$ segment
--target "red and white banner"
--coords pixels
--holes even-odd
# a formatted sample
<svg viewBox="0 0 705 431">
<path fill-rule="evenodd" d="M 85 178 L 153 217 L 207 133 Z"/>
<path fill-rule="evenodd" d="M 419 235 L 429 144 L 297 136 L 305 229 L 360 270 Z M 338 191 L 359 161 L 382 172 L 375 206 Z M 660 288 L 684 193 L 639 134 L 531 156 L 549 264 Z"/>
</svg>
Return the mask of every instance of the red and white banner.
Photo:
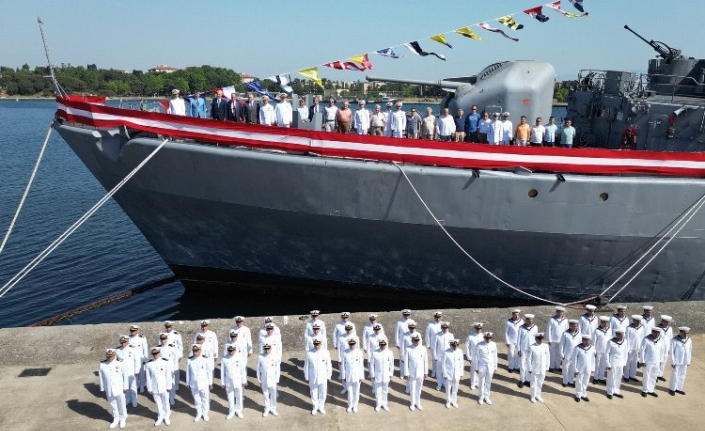
<svg viewBox="0 0 705 431">
<path fill-rule="evenodd" d="M 341 134 L 201 119 L 117 108 L 57 97 L 57 116 L 69 121 L 100 128 L 124 126 L 129 128 L 177 138 L 184 138 L 223 145 L 243 146 L 299 152 L 308 152 L 323 156 L 378 160 L 466 168 L 489 169 L 508 169 L 520 167 L 535 171 L 590 174 L 641 174 L 695 177 L 705 177 L 705 153 L 632 151 L 593 149 L 571 149 L 544 147 L 491 146 L 483 144 L 472 144 Z"/>
</svg>

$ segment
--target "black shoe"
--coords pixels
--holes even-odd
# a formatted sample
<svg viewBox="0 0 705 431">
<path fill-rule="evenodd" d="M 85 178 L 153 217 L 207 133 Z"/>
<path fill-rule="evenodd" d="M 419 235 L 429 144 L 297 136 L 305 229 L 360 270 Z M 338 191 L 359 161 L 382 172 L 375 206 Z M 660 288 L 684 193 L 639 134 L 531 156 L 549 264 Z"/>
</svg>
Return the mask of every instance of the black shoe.
<svg viewBox="0 0 705 431">
<path fill-rule="evenodd" d="M 614 394 L 614 396 L 619 398 L 622 399 L 625 397 L 620 393 L 621 394 Z"/>
<path fill-rule="evenodd" d="M 643 397 L 647 397 L 647 393 L 645 392 L 641 392 L 641 396 Z"/>
<path fill-rule="evenodd" d="M 564 388 L 568 386 L 566 383 L 562 383 L 562 387 L 564 387 Z"/>
<path fill-rule="evenodd" d="M 658 397 L 658 394 L 654 392 L 650 392 L 649 395 L 654 397 Z"/>
<path fill-rule="evenodd" d="M 613 395 L 609 394 L 608 394 L 605 396 L 609 399 L 613 399 Z"/>
<path fill-rule="evenodd" d="M 517 384 L 519 388 L 523 388 L 524 384 L 524 383 L 525 382 L 521 381 Z"/>
<path fill-rule="evenodd" d="M 576 396 L 575 395 L 574 399 L 576 402 L 580 402 L 580 398 Z"/>
<path fill-rule="evenodd" d="M 523 383 L 528 387 L 532 386 L 531 385 L 529 381 L 527 381 Z"/>
<path fill-rule="evenodd" d="M 665 378 L 661 376 L 662 377 L 657 377 L 658 382 L 659 381 L 661 381 L 665 382 L 666 380 Z"/>
<path fill-rule="evenodd" d="M 624 377 L 623 380 L 623 382 L 628 382 L 631 380 L 627 377 Z"/>
<path fill-rule="evenodd" d="M 675 396 L 675 391 L 673 390 L 669 390 L 669 394 L 672 396 Z"/>
<path fill-rule="evenodd" d="M 574 389 L 575 387 L 575 383 L 573 382 L 568 384 L 570 385 L 569 386 L 573 387 Z"/>
<path fill-rule="evenodd" d="M 635 378 L 631 378 L 628 380 L 630 380 L 637 383 L 639 382 L 639 380 Z"/>
<path fill-rule="evenodd" d="M 590 401 L 588 397 L 586 396 L 584 397 L 581 398 L 581 399 L 586 402 L 589 402 Z"/>
<path fill-rule="evenodd" d="M 683 395 L 685 395 L 685 392 L 681 390 L 675 390 L 676 393 Z"/>
<path fill-rule="evenodd" d="M 599 384 L 599 380 L 595 379 L 593 379 L 592 383 L 593 385 L 597 385 Z"/>
</svg>

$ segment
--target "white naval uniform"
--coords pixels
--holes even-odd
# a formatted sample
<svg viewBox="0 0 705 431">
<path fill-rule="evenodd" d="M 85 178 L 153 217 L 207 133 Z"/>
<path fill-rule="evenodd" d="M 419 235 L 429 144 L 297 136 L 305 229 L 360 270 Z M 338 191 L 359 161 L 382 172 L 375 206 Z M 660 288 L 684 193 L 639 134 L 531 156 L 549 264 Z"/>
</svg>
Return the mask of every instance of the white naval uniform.
<svg viewBox="0 0 705 431">
<path fill-rule="evenodd" d="M 392 351 L 388 347 L 383 350 L 379 349 L 373 352 L 372 358 L 370 364 L 370 374 L 372 375 L 373 385 L 375 391 L 376 407 L 381 408 L 387 405 L 388 400 L 389 384 L 394 372 L 394 356 Z"/>
<path fill-rule="evenodd" d="M 335 349 L 336 347 L 338 338 L 346 333 L 345 326 L 350 323 L 353 327 L 353 333 L 357 332 L 356 331 L 356 327 L 354 323 L 350 322 L 343 321 L 341 320 L 335 325 L 332 336 L 332 344 Z"/>
<path fill-rule="evenodd" d="M 433 349 L 436 360 L 434 360 L 434 367 L 436 368 L 437 390 L 441 390 L 441 388 L 445 386 L 445 380 L 443 376 L 443 363 L 446 351 L 450 346 L 450 342 L 456 337 L 450 332 L 444 333 L 441 331 L 435 335 L 435 343 L 432 349 Z"/>
<path fill-rule="evenodd" d="M 664 327 L 659 324 L 655 326 L 662 329 L 661 337 L 666 341 L 666 345 L 665 350 L 666 350 L 665 355 L 663 362 L 659 366 L 659 370 L 658 377 L 663 377 L 667 359 L 670 355 L 670 344 L 673 337 L 673 333 L 671 325 Z"/>
<path fill-rule="evenodd" d="M 436 360 L 435 341 L 436 336 L 441 330 L 441 320 L 437 321 L 433 320 L 427 324 L 425 335 L 425 344 L 430 350 L 430 357 L 432 361 L 431 377 L 437 377 L 437 372 L 435 364 Z M 437 358 L 442 361 L 444 358 Z M 445 354 L 445 348 L 442 353 Z"/>
<path fill-rule="evenodd" d="M 178 388 L 180 380 L 179 362 L 180 356 L 180 352 L 176 346 L 168 343 L 166 346 L 161 346 L 161 357 L 169 360 L 171 367 L 171 375 L 172 383 L 171 388 L 169 391 L 169 401 L 170 405 L 174 405 L 176 392 Z"/>
<path fill-rule="evenodd" d="M 129 344 L 126 346 L 115 349 L 117 358 L 118 359 L 122 360 L 124 366 L 128 377 L 128 391 L 125 397 L 126 403 L 131 403 L 133 407 L 136 407 L 138 399 L 137 394 L 137 380 L 142 364 L 141 352 L 138 352 L 137 348 Z"/>
<path fill-rule="evenodd" d="M 358 135 L 367 135 L 370 127 L 370 112 L 367 108 L 363 108 L 357 110 L 354 115 L 353 123 Z"/>
<path fill-rule="evenodd" d="M 625 337 L 628 347 L 628 355 L 627 362 L 624 369 L 623 375 L 627 378 L 634 379 L 636 378 L 637 370 L 638 356 L 642 341 L 647 334 L 644 333 L 644 328 L 640 324 L 637 328 L 630 324 L 626 329 Z"/>
<path fill-rule="evenodd" d="M 479 386 L 478 401 L 490 402 L 490 394 L 492 379 L 494 373 L 497 367 L 498 361 L 498 353 L 496 343 L 492 341 L 482 341 L 477 346 L 474 353 L 475 354 L 473 361 L 476 365 L 476 373 L 479 375 L 478 388 Z"/>
<path fill-rule="evenodd" d="M 529 351 L 529 367 L 531 375 L 530 400 L 537 400 L 542 401 L 542 386 L 544 382 L 546 374 L 550 367 L 550 363 L 552 359 L 550 352 L 550 348 L 547 344 L 541 343 L 533 343 Z"/>
<path fill-rule="evenodd" d="M 593 332 L 599 325 L 599 321 L 598 316 L 594 314 L 588 317 L 585 313 L 579 317 L 579 329 L 581 334 L 588 335 L 592 336 Z"/>
<path fill-rule="evenodd" d="M 325 322 L 317 318 L 315 320 L 311 319 L 307 321 L 305 330 L 305 334 L 312 337 L 314 336 L 313 325 L 314 323 L 318 323 L 320 328 L 319 333 L 319 337 L 325 338 L 327 335 Z"/>
<path fill-rule="evenodd" d="M 562 360 L 562 383 L 565 385 L 574 383 L 574 372 L 573 355 L 575 347 L 581 342 L 581 334 L 579 330 L 574 333 L 572 333 L 568 330 L 563 333 L 560 341 Z"/>
<path fill-rule="evenodd" d="M 263 354 L 259 356 L 256 376 L 259 383 L 260 383 L 264 399 L 264 412 L 276 411 L 278 394 L 277 393 L 277 388 L 280 378 L 280 360 L 276 358 L 272 352 L 267 355 Z"/>
<path fill-rule="evenodd" d="M 259 120 L 261 125 L 272 125 L 276 123 L 276 117 L 274 107 L 269 103 L 260 105 Z"/>
<path fill-rule="evenodd" d="M 349 340 L 354 339 L 361 350 L 360 338 L 352 331 L 348 334 L 347 332 L 342 335 L 338 337 L 335 347 L 338 353 L 338 362 L 342 362 L 344 353 L 349 347 Z M 342 375 L 341 378 L 342 381 Z"/>
<path fill-rule="evenodd" d="M 332 364 L 329 351 L 321 346 L 318 351 L 314 348 L 307 351 L 304 363 L 304 379 L 308 382 L 309 386 L 313 410 L 311 411 L 318 411 L 325 412 L 324 408 L 327 395 L 328 380 L 332 379 Z"/>
<path fill-rule="evenodd" d="M 399 357 L 400 365 L 399 363 L 400 377 L 403 378 L 403 371 L 402 373 L 403 363 L 404 359 L 402 353 L 403 348 L 404 336 L 408 331 L 408 318 L 403 318 L 396 321 L 395 334 L 395 344 L 399 351 Z M 408 383 L 407 385 L 407 392 L 408 390 Z"/>
<path fill-rule="evenodd" d="M 620 343 L 616 338 L 612 338 L 607 344 L 605 354 L 607 370 L 607 386 L 606 391 L 607 395 L 620 394 L 620 390 L 624 366 L 625 366 L 628 358 L 628 343 L 623 339 Z"/>
<path fill-rule="evenodd" d="M 362 350 L 358 348 L 351 349 L 347 348 L 343 354 L 341 365 L 341 376 L 347 391 L 348 408 L 357 409 L 360 395 L 360 388 L 361 382 L 364 378 L 364 359 Z"/>
<path fill-rule="evenodd" d="M 598 326 L 593 333 L 591 343 L 594 346 L 596 354 L 596 367 L 593 379 L 604 382 L 606 378 L 605 376 L 607 364 L 605 354 L 608 342 L 611 338 L 611 331 L 608 325 L 604 329 Z"/>
<path fill-rule="evenodd" d="M 535 340 L 535 336 L 538 332 L 538 327 L 534 324 L 527 326 L 524 324 L 519 327 L 517 343 L 517 349 L 521 356 L 520 361 L 520 382 L 529 382 L 530 380 L 528 357 L 528 353 L 531 345 Z"/>
<path fill-rule="evenodd" d="M 406 113 L 401 110 L 396 110 L 391 113 L 390 118 L 390 129 L 392 137 L 403 137 L 404 133 L 406 129 Z"/>
<path fill-rule="evenodd" d="M 290 127 L 291 123 L 293 119 L 293 109 L 290 103 L 286 101 L 282 101 L 277 104 L 275 108 L 275 114 L 277 126 L 282 127 Z"/>
<path fill-rule="evenodd" d="M 664 362 L 666 358 L 668 346 L 664 341 L 662 337 L 655 339 L 651 335 L 644 337 L 641 344 L 639 354 L 639 362 L 644 363 L 643 376 L 642 392 L 650 393 L 654 392 L 660 364 Z"/>
<path fill-rule="evenodd" d="M 233 342 L 231 339 L 224 344 L 224 348 L 222 354 L 223 357 L 228 354 L 228 347 L 232 346 L 236 349 L 233 355 L 239 355 L 247 364 L 248 357 L 247 342 L 244 340 L 239 338 L 238 334 L 237 340 Z"/>
<path fill-rule="evenodd" d="M 609 325 L 612 330 L 612 337 L 615 337 L 616 330 L 622 329 L 626 337 L 626 329 L 630 322 L 630 321 L 626 315 L 620 319 L 617 314 L 613 314 L 615 315 L 611 316 L 610 323 Z"/>
<path fill-rule="evenodd" d="M 428 373 L 428 355 L 425 347 L 421 343 L 405 347 L 404 354 L 404 368 L 403 370 L 405 378 L 408 377 L 409 386 L 410 402 L 410 407 L 417 407 L 421 406 L 420 401 L 421 393 L 423 386 L 423 382 Z"/>
<path fill-rule="evenodd" d="M 442 363 L 442 376 L 446 386 L 446 406 L 451 405 L 457 405 L 457 397 L 460 380 L 461 380 L 464 374 L 464 362 L 462 349 L 458 348 L 455 349 L 449 348 L 444 353 Z"/>
<path fill-rule="evenodd" d="M 374 330 L 373 328 L 374 324 L 368 322 L 363 326 L 362 335 L 362 343 L 361 347 L 362 347 L 365 353 L 366 358 L 368 362 L 372 354 L 378 347 L 373 345 L 371 351 L 369 348 L 369 339 L 374 336 Z"/>
<path fill-rule="evenodd" d="M 483 341 L 483 335 L 480 331 L 479 333 L 471 333 L 467 336 L 466 341 L 466 349 L 465 353 L 466 357 L 470 363 L 470 379 L 469 384 L 472 391 L 477 385 L 479 375 L 475 372 L 476 368 L 475 363 L 472 359 L 473 359 L 475 350 L 478 344 Z"/>
<path fill-rule="evenodd" d="M 259 351 L 260 355 L 264 353 L 264 345 L 268 343 L 271 347 L 270 355 L 280 362 L 282 358 L 282 345 L 281 334 L 273 334 L 271 335 L 267 335 L 260 337 L 259 344 Z"/>
<path fill-rule="evenodd" d="M 513 320 L 509 319 L 505 322 L 504 333 L 505 342 L 507 345 L 507 355 L 508 369 L 511 373 L 512 370 L 519 370 L 520 366 L 520 359 L 517 354 L 517 350 L 518 332 L 519 328 L 522 324 L 522 319 Z"/>
<path fill-rule="evenodd" d="M 194 337 L 193 344 L 197 344 L 197 339 L 198 335 L 204 335 L 205 339 L 204 344 L 208 345 L 209 351 L 213 352 L 213 358 L 216 359 L 218 358 L 218 341 L 217 336 L 215 332 L 211 330 L 207 330 L 204 332 L 198 332 Z"/>
<path fill-rule="evenodd" d="M 324 350 L 328 350 L 328 346 L 327 339 L 319 334 L 318 336 L 312 336 L 306 335 L 305 338 L 305 342 L 304 351 L 307 352 L 313 348 L 314 348 L 314 344 L 313 343 L 314 339 L 317 339 L 321 341 L 321 349 Z"/>
<path fill-rule="evenodd" d="M 167 336 L 167 344 L 173 344 L 178 351 L 178 357 L 181 358 L 183 357 L 183 342 L 182 335 L 178 332 L 172 329 L 172 331 L 166 332 Z"/>
<path fill-rule="evenodd" d="M 575 374 L 575 396 L 581 398 L 586 397 L 591 375 L 595 369 L 595 360 L 596 356 L 594 347 L 591 344 L 586 347 L 582 344 L 580 344 L 574 348 L 573 359 Z"/>
<path fill-rule="evenodd" d="M 503 131 L 504 131 L 502 122 L 499 120 L 492 120 L 489 126 L 489 132 L 487 136 L 488 142 L 491 145 L 501 145 L 503 138 Z"/>
<path fill-rule="evenodd" d="M 391 117 L 393 113 L 393 111 L 391 110 L 387 110 L 383 112 L 383 114 L 385 118 L 385 127 L 384 136 L 388 137 L 392 137 L 391 124 Z"/>
<path fill-rule="evenodd" d="M 243 410 L 243 406 L 244 386 L 247 385 L 247 356 L 239 352 L 235 351 L 232 356 L 229 352 L 222 357 L 221 362 L 221 379 L 226 392 L 228 402 L 229 414 L 241 414 Z"/>
<path fill-rule="evenodd" d="M 147 389 L 153 396 L 157 409 L 158 416 L 157 421 L 168 420 L 171 413 L 169 398 L 169 393 L 173 385 L 173 368 L 172 361 L 164 357 L 151 360 L 146 365 L 146 383 Z"/>
<path fill-rule="evenodd" d="M 410 330 L 403 335 L 401 344 L 399 349 L 400 353 L 400 373 L 403 379 L 404 375 L 402 373 L 403 363 L 406 359 L 405 353 L 407 348 L 411 346 L 412 344 L 411 338 L 413 334 L 418 334 L 420 338 L 422 335 L 415 330 L 413 333 Z M 410 381 L 406 381 L 406 393 L 410 393 Z M 421 339 L 418 346 L 422 346 L 422 341 Z"/>
<path fill-rule="evenodd" d="M 388 342 L 387 336 L 381 330 L 378 334 L 373 334 L 364 341 L 365 345 L 365 349 L 367 354 L 369 377 L 373 378 L 371 365 L 372 357 L 375 351 L 379 349 L 379 342 L 383 339 Z M 374 381 L 372 385 L 374 391 Z"/>
<path fill-rule="evenodd" d="M 146 338 L 140 334 L 139 335 L 133 336 L 128 337 L 128 344 L 133 345 L 137 350 L 140 355 L 140 364 L 139 375 L 137 381 L 137 385 L 139 392 L 143 392 L 146 384 L 146 378 L 144 365 L 148 359 L 148 343 Z"/>
<path fill-rule="evenodd" d="M 692 357 L 692 341 L 690 337 L 682 338 L 675 336 L 670 343 L 671 373 L 669 386 L 669 390 L 673 391 L 677 390 L 682 391 L 683 389 L 687 368 L 690 365 Z"/>
<path fill-rule="evenodd" d="M 203 417 L 207 417 L 210 409 L 210 388 L 213 383 L 213 376 L 212 361 L 202 356 L 193 356 L 189 357 L 186 369 L 186 384 L 190 389 L 194 398 L 194 405 L 196 409 L 196 418 Z"/>
<path fill-rule="evenodd" d="M 125 396 L 124 392 L 128 387 L 128 377 L 124 366 L 122 362 L 116 358 L 111 361 L 105 360 L 100 363 L 99 370 L 100 388 L 101 392 L 105 392 L 107 400 L 111 408 L 111 412 L 113 417 L 113 424 L 117 424 L 118 421 L 125 421 L 127 415 L 126 411 Z"/>
<path fill-rule="evenodd" d="M 546 336 L 549 347 L 550 355 L 550 369 L 559 369 L 561 366 L 561 357 L 560 340 L 563 333 L 568 330 L 568 322 L 565 317 L 558 319 L 555 315 L 549 319 L 547 326 L 547 331 Z"/>
<path fill-rule="evenodd" d="M 645 329 L 644 333 L 646 334 L 650 334 L 652 329 L 656 326 L 656 319 L 652 316 L 648 318 L 646 316 L 642 315 L 642 319 L 641 323 L 644 327 Z"/>
<path fill-rule="evenodd" d="M 232 327 L 229 332 L 234 330 L 238 332 L 238 339 L 246 341 L 246 348 L 248 356 L 252 354 L 253 350 L 253 344 L 250 327 L 244 326 L 239 327 L 237 325 Z"/>
</svg>

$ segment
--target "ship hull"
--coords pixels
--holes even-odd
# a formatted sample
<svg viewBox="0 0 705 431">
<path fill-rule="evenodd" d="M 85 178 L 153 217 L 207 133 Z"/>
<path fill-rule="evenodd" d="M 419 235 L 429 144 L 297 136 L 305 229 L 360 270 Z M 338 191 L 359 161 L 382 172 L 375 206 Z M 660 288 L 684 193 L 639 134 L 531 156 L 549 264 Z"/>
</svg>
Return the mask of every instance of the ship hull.
<svg viewBox="0 0 705 431">
<path fill-rule="evenodd" d="M 251 275 L 258 280 L 294 280 L 280 286 L 305 292 L 308 285 L 337 294 L 357 294 L 363 287 L 378 295 L 405 292 L 429 296 L 483 296 L 501 298 L 528 298 L 527 294 L 556 301 L 572 301 L 602 294 L 607 297 L 617 293 L 629 276 L 605 293 L 605 289 L 647 250 L 662 233 L 705 193 L 705 182 L 699 179 L 623 176 L 564 175 L 562 182 L 555 174 L 518 172 L 479 171 L 479 177 L 466 169 L 411 165 L 400 166 L 449 233 L 486 271 L 462 252 L 442 231 L 406 181 L 400 169 L 393 164 L 288 154 L 174 141 L 163 148 L 114 198 L 161 256 L 187 286 L 213 286 L 237 289 Z M 616 298 L 623 301 L 705 299 L 702 229 L 705 224 L 705 213 L 698 212 L 684 229 Z M 91 130 L 56 123 L 57 130 L 105 188 L 109 190 L 160 143 L 160 139 L 125 139 L 115 130 Z M 491 277 L 490 272 L 518 289 L 514 290 Z"/>
</svg>

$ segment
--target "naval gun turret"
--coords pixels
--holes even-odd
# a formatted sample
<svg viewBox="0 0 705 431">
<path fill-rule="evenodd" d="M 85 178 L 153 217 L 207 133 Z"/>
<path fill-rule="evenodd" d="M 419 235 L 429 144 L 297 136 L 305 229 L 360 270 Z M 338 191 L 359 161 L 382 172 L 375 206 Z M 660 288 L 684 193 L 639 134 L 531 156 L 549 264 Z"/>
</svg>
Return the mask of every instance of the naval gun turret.
<svg viewBox="0 0 705 431">
<path fill-rule="evenodd" d="M 453 115 L 460 107 L 468 114 L 472 105 L 477 106 L 479 112 L 510 112 L 516 123 L 521 115 L 526 115 L 530 123 L 540 116 L 546 119 L 551 115 L 555 80 L 555 69 L 551 64 L 542 62 L 523 60 L 494 63 L 486 67 L 477 74 L 472 76 L 448 78 L 436 81 L 409 80 L 375 77 L 366 77 L 369 82 L 388 82 L 431 86 L 441 88 L 448 93 L 441 103 L 441 109 L 448 107 Z"/>
</svg>

